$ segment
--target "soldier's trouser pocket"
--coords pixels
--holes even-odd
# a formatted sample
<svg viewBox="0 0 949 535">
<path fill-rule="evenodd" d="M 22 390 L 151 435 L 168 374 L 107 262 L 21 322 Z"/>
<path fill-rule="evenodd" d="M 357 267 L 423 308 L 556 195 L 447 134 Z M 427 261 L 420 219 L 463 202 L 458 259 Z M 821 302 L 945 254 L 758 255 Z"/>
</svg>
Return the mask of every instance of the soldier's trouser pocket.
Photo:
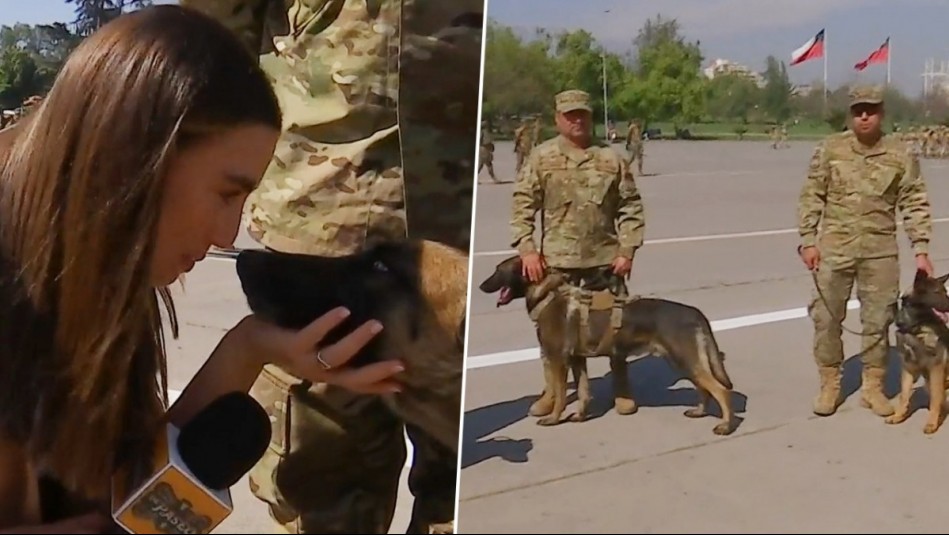
<svg viewBox="0 0 949 535">
<path fill-rule="evenodd" d="M 272 517 L 282 529 L 291 533 L 387 533 L 394 514 L 400 475 L 405 463 L 406 453 L 402 423 L 376 398 L 330 394 L 292 385 L 280 370 L 265 369 L 251 392 L 270 414 L 273 430 L 270 446 L 262 459 L 249 474 L 252 494 L 268 504 Z"/>
</svg>

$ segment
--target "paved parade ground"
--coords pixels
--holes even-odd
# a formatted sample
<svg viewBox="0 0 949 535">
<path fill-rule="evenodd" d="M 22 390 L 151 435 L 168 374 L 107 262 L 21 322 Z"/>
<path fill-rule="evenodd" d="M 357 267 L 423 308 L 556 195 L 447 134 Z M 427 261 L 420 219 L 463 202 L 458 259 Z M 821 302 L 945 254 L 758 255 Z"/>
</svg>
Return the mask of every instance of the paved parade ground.
<svg viewBox="0 0 949 535">
<path fill-rule="evenodd" d="M 943 461 L 949 444 L 949 425 L 930 438 L 921 433 L 927 410 L 920 410 L 901 426 L 889 426 L 858 405 L 859 359 L 847 359 L 844 387 L 849 399 L 834 418 L 817 418 L 810 408 L 819 383 L 811 352 L 812 327 L 804 309 L 811 292 L 811 279 L 796 255 L 796 202 L 814 142 L 793 143 L 790 149 L 772 150 L 768 142 L 646 142 L 644 176 L 636 178 L 644 199 L 647 242 L 635 258 L 629 291 L 697 305 L 711 320 L 736 389 L 734 403 L 742 422 L 733 435 L 719 438 L 711 432 L 718 418 L 688 419 L 681 413 L 697 400 L 690 383 L 677 377 L 665 362 L 647 355 L 630 365 L 630 382 L 641 409 L 628 417 L 613 413 L 607 359 L 590 362 L 594 419 L 542 428 L 526 412 L 544 386 L 533 330 L 522 299 L 497 309 L 494 296 L 476 290 L 498 262 L 510 255 L 509 230 L 511 184 L 492 184 L 486 170 L 481 171 L 477 202 L 458 530 L 469 533 L 500 532 L 766 532 L 938 532 L 944 530 L 942 486 L 949 476 L 949 466 Z M 923 162 L 936 220 L 931 255 L 938 275 L 949 271 L 949 161 L 929 160 Z M 511 144 L 497 144 L 494 167 L 501 180 L 513 180 L 514 159 Z M 904 290 L 913 278 L 912 259 L 900 229 Z M 854 356 L 859 348 L 856 337 L 845 333 L 845 354 Z M 858 330 L 857 311 L 852 307 L 844 325 Z M 897 391 L 898 375 L 893 373 L 887 389 L 891 397 Z"/>
</svg>

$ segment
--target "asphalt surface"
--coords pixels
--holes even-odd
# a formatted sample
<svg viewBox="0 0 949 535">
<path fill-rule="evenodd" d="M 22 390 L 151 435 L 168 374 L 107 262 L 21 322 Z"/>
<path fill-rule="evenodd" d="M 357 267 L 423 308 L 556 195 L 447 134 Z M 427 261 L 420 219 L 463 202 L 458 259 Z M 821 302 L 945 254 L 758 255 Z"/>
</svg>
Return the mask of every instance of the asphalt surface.
<svg viewBox="0 0 949 535">
<path fill-rule="evenodd" d="M 169 355 L 169 388 L 181 392 L 204 363 L 224 334 L 249 312 L 242 294 L 233 261 L 209 255 L 186 276 L 184 288 L 176 287 L 174 294 L 177 314 L 180 324 L 179 340 L 172 339 L 169 332 L 167 340 Z M 270 519 L 267 507 L 250 493 L 246 476 L 231 488 L 234 511 L 214 532 L 219 533 L 279 533 Z M 403 471 L 396 513 L 389 533 L 404 533 L 410 518 L 413 500 L 407 486 L 408 465 Z M 259 247 L 243 230 L 234 245 L 241 248 L 254 248 Z M 411 460 L 411 443 L 407 458 Z"/>
<path fill-rule="evenodd" d="M 845 333 L 846 368 L 844 390 L 851 395 L 835 417 L 818 419 L 810 410 L 819 383 L 811 352 L 812 325 L 802 312 L 811 293 L 811 279 L 796 255 L 796 200 L 814 143 L 793 143 L 790 149 L 772 150 L 768 142 L 655 142 L 645 144 L 645 176 L 636 178 L 645 203 L 647 244 L 636 256 L 629 290 L 640 295 L 655 295 L 697 306 L 719 327 L 716 338 L 727 355 L 726 367 L 735 385 L 734 403 L 742 422 L 728 438 L 712 435 L 717 417 L 693 420 L 681 414 L 697 400 L 691 384 L 674 373 L 665 362 L 647 355 L 630 365 L 630 382 L 641 409 L 634 415 L 620 416 L 612 411 L 608 362 L 601 358 L 590 362 L 594 419 L 540 428 L 526 412 L 544 386 L 540 361 L 523 359 L 537 343 L 522 300 L 497 309 L 495 295 L 485 295 L 476 288 L 510 252 L 508 227 L 511 184 L 492 184 L 486 170 L 481 172 L 477 198 L 458 530 L 465 533 L 694 532 L 939 532 L 944 530 L 942 482 L 949 476 L 949 467 L 942 461 L 949 441 L 949 428 L 927 438 L 922 432 L 927 410 L 921 410 L 900 426 L 888 426 L 859 405 L 859 345 L 856 337 Z M 949 218 L 949 161 L 923 161 L 935 219 Z M 949 271 L 949 223 L 936 222 L 931 254 L 938 274 Z M 510 144 L 498 144 L 494 166 L 500 179 L 513 180 L 513 153 Z M 913 278 L 913 261 L 900 230 L 904 290 Z M 857 310 L 849 312 L 845 325 L 859 330 Z M 892 397 L 898 389 L 898 374 L 892 373 L 887 390 Z"/>
</svg>

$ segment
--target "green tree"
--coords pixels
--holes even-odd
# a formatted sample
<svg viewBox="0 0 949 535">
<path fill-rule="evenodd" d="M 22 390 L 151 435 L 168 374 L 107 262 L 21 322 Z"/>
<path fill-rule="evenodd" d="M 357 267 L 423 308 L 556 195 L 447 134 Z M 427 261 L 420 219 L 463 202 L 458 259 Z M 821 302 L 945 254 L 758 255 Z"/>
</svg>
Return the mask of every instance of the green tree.
<svg viewBox="0 0 949 535">
<path fill-rule="evenodd" d="M 708 85 L 707 114 L 712 120 L 727 121 L 737 121 L 743 123 L 747 123 L 751 114 L 760 101 L 761 91 L 753 79 L 737 74 L 725 74 L 716 76 Z"/>
<path fill-rule="evenodd" d="M 482 115 L 489 120 L 494 117 L 538 113 L 548 109 L 556 89 L 556 73 L 554 61 L 549 55 L 550 39 L 543 30 L 538 30 L 536 39 L 525 43 L 508 27 L 489 20 L 485 50 Z"/>
<path fill-rule="evenodd" d="M 18 24 L 0 27 L 0 107 L 11 108 L 19 106 L 25 98 L 35 94 L 44 94 L 51 86 L 55 77 L 66 58 L 79 40 L 62 22 L 48 25 L 36 25 Z"/>
<path fill-rule="evenodd" d="M 793 88 L 788 76 L 786 66 L 783 61 L 779 62 L 774 56 L 768 56 L 766 62 L 765 85 L 762 103 L 763 108 L 775 122 L 784 122 L 791 116 L 791 97 Z"/>
<path fill-rule="evenodd" d="M 41 81 L 36 63 L 26 50 L 15 47 L 0 48 L 0 108 L 10 109 L 18 107 L 26 98 L 35 93 L 39 92 Z"/>
<path fill-rule="evenodd" d="M 73 22 L 76 27 L 76 33 L 82 36 L 87 36 L 103 25 L 125 12 L 153 4 L 151 0 L 65 0 L 67 4 L 76 4 L 75 12 L 76 18 Z"/>
<path fill-rule="evenodd" d="M 624 88 L 617 97 L 622 109 L 648 122 L 657 121 L 672 121 L 678 126 L 699 120 L 705 112 L 707 80 L 699 73 L 703 59 L 698 41 L 692 44 L 679 35 L 677 20 L 663 20 L 660 15 L 655 21 L 647 21 L 636 38 L 637 52 L 634 72 L 629 76 Z"/>
</svg>

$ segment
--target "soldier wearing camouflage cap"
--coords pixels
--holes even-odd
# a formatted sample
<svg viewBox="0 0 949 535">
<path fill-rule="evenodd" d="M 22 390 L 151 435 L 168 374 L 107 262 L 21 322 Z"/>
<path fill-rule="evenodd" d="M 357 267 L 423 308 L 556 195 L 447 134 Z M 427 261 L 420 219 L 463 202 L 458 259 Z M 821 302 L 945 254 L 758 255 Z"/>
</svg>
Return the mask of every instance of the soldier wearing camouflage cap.
<svg viewBox="0 0 949 535">
<path fill-rule="evenodd" d="M 371 239 L 400 240 L 409 237 L 435 240 L 468 251 L 470 233 L 477 136 L 483 0 L 379 0 L 338 0 L 329 4 L 324 0 L 180 0 L 181 4 L 206 11 L 239 34 L 254 53 L 262 54 L 261 65 L 271 77 L 285 116 L 285 129 L 268 172 L 247 203 L 250 234 L 264 246 L 281 251 L 337 256 L 359 252 Z M 397 489 L 407 453 L 402 430 L 407 430 L 415 451 L 408 484 L 416 499 L 407 533 L 452 533 L 457 456 L 422 430 L 394 416 L 377 397 L 356 395 L 324 385 L 307 386 L 277 367 L 267 367 L 252 391 L 274 420 L 274 443 L 249 476 L 252 493 L 269 504 L 271 515 L 281 528 L 292 533 L 388 533 L 397 503 Z M 463 354 L 453 370 L 460 392 Z"/>
<path fill-rule="evenodd" d="M 589 94 L 578 90 L 567 90 L 555 95 L 555 122 L 559 135 L 540 144 L 530 152 L 517 178 L 513 199 L 513 210 L 511 223 L 512 243 L 522 258 L 524 274 L 532 281 L 541 280 L 547 268 L 562 273 L 571 285 L 584 288 L 593 280 L 614 280 L 624 297 L 627 293 L 625 280 L 630 274 L 635 253 L 643 244 L 645 220 L 642 200 L 628 163 L 608 145 L 592 136 L 592 107 Z M 616 410 L 622 414 L 636 412 L 623 372 L 618 379 Z M 546 416 L 554 410 L 552 392 L 546 392 L 529 408 L 532 416 Z M 540 241 L 534 241 L 535 219 L 538 210 L 541 214 Z"/>
<path fill-rule="evenodd" d="M 914 252 L 917 268 L 931 275 L 933 268 L 928 256 L 932 227 L 929 199 L 917 157 L 899 139 L 883 133 L 884 104 L 882 88 L 876 87 L 857 87 L 850 93 L 850 130 L 827 137 L 814 151 L 799 198 L 798 213 L 801 258 L 807 268 L 815 274 L 816 284 L 809 307 L 815 330 L 813 351 L 819 371 L 821 387 L 813 408 L 816 415 L 833 415 L 840 403 L 841 366 L 843 361 L 842 322 L 854 283 L 861 306 L 863 380 L 861 390 L 861 404 L 882 417 L 890 417 L 894 411 L 883 391 L 889 342 L 889 327 L 893 319 L 900 283 L 895 213 L 899 209 Z"/>
</svg>

